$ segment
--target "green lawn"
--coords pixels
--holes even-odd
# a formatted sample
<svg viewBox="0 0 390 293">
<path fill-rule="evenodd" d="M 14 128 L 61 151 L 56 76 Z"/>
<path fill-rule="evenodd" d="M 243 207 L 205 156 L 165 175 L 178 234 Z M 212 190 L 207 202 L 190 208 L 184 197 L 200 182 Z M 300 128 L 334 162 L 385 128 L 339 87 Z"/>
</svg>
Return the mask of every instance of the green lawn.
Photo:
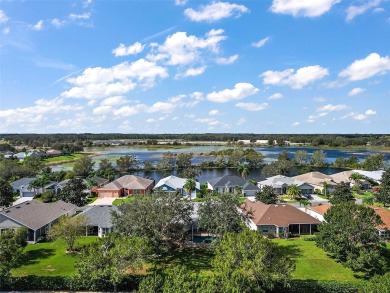
<svg viewBox="0 0 390 293">
<path fill-rule="evenodd" d="M 292 275 L 294 279 L 300 279 L 305 280 L 309 279 L 314 280 L 334 280 L 342 282 L 346 282 L 359 283 L 364 282 L 363 280 L 355 277 L 351 269 L 346 268 L 340 263 L 328 256 L 326 252 L 316 246 L 315 241 L 306 241 L 296 238 L 298 239 L 291 239 L 287 240 L 281 239 L 275 239 L 274 241 L 286 248 L 296 261 L 296 269 Z"/>
<path fill-rule="evenodd" d="M 25 254 L 26 260 L 24 261 L 25 265 L 13 270 L 12 273 L 16 276 L 32 275 L 51 276 L 67 276 L 73 274 L 75 271 L 74 265 L 79 256 L 76 254 L 66 254 L 66 245 L 63 241 L 57 240 L 52 242 L 46 242 L 35 244 L 30 244 L 25 247 Z M 76 248 L 96 241 L 97 237 L 82 237 L 77 242 Z"/>
<path fill-rule="evenodd" d="M 120 198 L 116 199 L 113 201 L 113 205 L 121 205 L 123 203 L 127 203 L 131 202 L 135 200 L 135 197 L 127 197 L 125 198 Z"/>
<path fill-rule="evenodd" d="M 49 158 L 43 160 L 44 163 L 57 163 L 64 162 L 77 159 L 86 156 L 83 154 L 71 154 L 73 155 L 61 156 Z"/>
</svg>

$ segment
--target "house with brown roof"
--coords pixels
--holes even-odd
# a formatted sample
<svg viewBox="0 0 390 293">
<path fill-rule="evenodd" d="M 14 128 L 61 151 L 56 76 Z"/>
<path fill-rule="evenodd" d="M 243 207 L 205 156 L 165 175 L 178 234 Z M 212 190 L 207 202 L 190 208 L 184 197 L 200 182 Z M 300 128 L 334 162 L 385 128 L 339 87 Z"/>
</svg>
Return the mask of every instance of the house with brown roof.
<svg viewBox="0 0 390 293">
<path fill-rule="evenodd" d="M 125 175 L 97 189 L 98 197 L 121 197 L 131 195 L 141 194 L 145 195 L 149 191 L 153 189 L 155 182 L 153 179 L 149 179 L 141 177 L 134 175 Z"/>
<path fill-rule="evenodd" d="M 307 213 L 314 218 L 318 219 L 319 221 L 323 222 L 325 221 L 324 218 L 325 213 L 328 211 L 331 206 L 330 204 L 323 204 L 321 205 L 308 207 L 306 210 L 306 214 Z"/>
<path fill-rule="evenodd" d="M 347 183 L 349 183 L 351 187 L 357 184 L 357 183 L 350 179 L 351 175 L 355 173 L 356 173 L 364 177 L 364 176 L 358 173 L 354 170 L 347 170 L 349 171 L 344 171 L 330 175 L 332 178 L 334 182 L 338 184 L 342 182 Z M 370 182 L 364 179 L 360 179 L 358 183 L 360 187 L 361 188 L 365 189 L 369 189 L 370 187 Z"/>
<path fill-rule="evenodd" d="M 59 201 L 52 203 L 45 203 L 35 200 L 25 202 L 5 209 L 0 212 L 0 236 L 3 230 L 12 229 L 16 229 L 24 227 L 28 230 L 28 234 L 27 241 L 34 243 L 38 241 L 40 237 L 45 236 L 55 222 L 62 216 L 71 216 L 75 214 L 77 206 L 70 203 Z"/>
<path fill-rule="evenodd" d="M 322 190 L 320 191 L 323 192 L 324 186 L 324 182 L 326 182 L 328 186 L 327 191 L 329 194 L 333 191 L 336 184 L 331 176 L 317 171 L 313 171 L 315 172 L 311 172 L 292 177 L 293 179 L 305 182 L 311 185 L 316 189 Z"/>
<path fill-rule="evenodd" d="M 287 236 L 289 233 L 301 235 L 306 234 L 311 234 L 317 231 L 317 225 L 321 223 L 319 220 L 312 217 L 306 213 L 288 204 L 265 204 L 259 201 L 254 202 L 247 199 L 241 206 L 242 213 L 247 217 L 246 225 L 253 230 L 259 230 L 265 233 L 273 233 L 277 236 Z"/>
</svg>

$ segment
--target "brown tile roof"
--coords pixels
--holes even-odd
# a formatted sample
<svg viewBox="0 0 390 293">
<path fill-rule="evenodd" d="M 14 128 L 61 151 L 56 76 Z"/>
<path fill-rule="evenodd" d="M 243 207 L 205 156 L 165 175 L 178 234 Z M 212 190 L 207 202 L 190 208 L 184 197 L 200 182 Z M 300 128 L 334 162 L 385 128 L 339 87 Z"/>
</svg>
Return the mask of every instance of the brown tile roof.
<svg viewBox="0 0 390 293">
<path fill-rule="evenodd" d="M 279 227 L 286 227 L 291 224 L 318 224 L 321 222 L 300 210 L 290 205 L 284 204 L 274 204 L 268 205 L 261 202 L 253 202 L 247 199 L 241 207 L 244 213 L 252 212 L 251 220 L 257 225 L 275 225 Z"/>
<path fill-rule="evenodd" d="M 323 205 L 314 206 L 307 208 L 314 211 L 318 213 L 319 214 L 323 215 L 330 209 L 331 205 L 327 204 L 323 204 Z"/>
<path fill-rule="evenodd" d="M 339 183 L 343 182 L 347 183 L 352 181 L 348 178 L 352 175 L 351 174 L 355 173 L 355 172 L 351 170 L 349 171 L 344 171 L 337 173 L 336 173 L 330 176 L 332 177 L 334 182 Z"/>
<path fill-rule="evenodd" d="M 310 184 L 318 185 L 322 185 L 325 180 L 328 184 L 335 185 L 331 176 L 324 174 L 320 172 L 314 171 L 316 172 L 311 172 L 292 177 L 293 178 L 297 180 L 306 182 Z"/>
<path fill-rule="evenodd" d="M 139 176 L 131 175 L 125 175 L 112 182 L 107 184 L 97 190 L 119 190 L 123 188 L 130 189 L 146 189 L 152 185 L 154 184 L 154 180 L 144 178 Z"/>
<path fill-rule="evenodd" d="M 374 206 L 372 207 L 377 215 L 380 216 L 383 223 L 383 224 L 376 227 L 377 228 L 381 230 L 390 230 L 390 210 L 387 209 Z"/>
<path fill-rule="evenodd" d="M 62 201 L 58 201 L 53 203 L 44 203 L 36 200 L 32 200 L 6 209 L 0 212 L 4 216 L 13 220 L 31 229 L 36 230 L 55 220 L 61 216 L 68 213 L 78 207 L 70 203 L 66 203 Z"/>
</svg>

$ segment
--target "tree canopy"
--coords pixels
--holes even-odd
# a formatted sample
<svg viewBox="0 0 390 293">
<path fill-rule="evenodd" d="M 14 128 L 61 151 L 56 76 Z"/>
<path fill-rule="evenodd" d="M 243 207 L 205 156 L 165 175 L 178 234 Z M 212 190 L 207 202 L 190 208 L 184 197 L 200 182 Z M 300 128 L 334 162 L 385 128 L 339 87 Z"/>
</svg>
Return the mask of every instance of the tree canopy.
<svg viewBox="0 0 390 293">
<path fill-rule="evenodd" d="M 75 179 L 70 179 L 65 186 L 57 196 L 57 199 L 63 200 L 65 202 L 71 203 L 76 205 L 79 206 L 83 206 L 87 204 L 87 198 L 90 194 L 86 191 L 88 187 L 84 184 L 82 179 L 80 178 L 73 178 Z"/>
<path fill-rule="evenodd" d="M 375 196 L 377 201 L 383 204 L 384 204 L 384 206 L 390 205 L 390 168 L 389 168 L 385 170 L 385 171 L 382 175 L 382 181 L 381 179 L 380 189 L 379 193 Z"/>
<path fill-rule="evenodd" d="M 0 179 L 0 208 L 3 207 L 8 207 L 12 204 L 13 200 L 13 191 L 12 187 L 7 181 Z"/>
<path fill-rule="evenodd" d="M 266 185 L 262 187 L 261 191 L 257 192 L 255 196 L 256 201 L 260 201 L 266 204 L 276 204 L 278 200 L 278 198 L 274 191 L 274 189 L 272 186 Z"/>
<path fill-rule="evenodd" d="M 355 198 L 353 197 L 351 189 L 349 183 L 341 182 L 335 186 L 335 188 L 332 194 L 332 199 L 331 197 L 330 202 L 333 204 L 337 204 L 345 202 L 354 201 L 355 201 Z"/>
</svg>

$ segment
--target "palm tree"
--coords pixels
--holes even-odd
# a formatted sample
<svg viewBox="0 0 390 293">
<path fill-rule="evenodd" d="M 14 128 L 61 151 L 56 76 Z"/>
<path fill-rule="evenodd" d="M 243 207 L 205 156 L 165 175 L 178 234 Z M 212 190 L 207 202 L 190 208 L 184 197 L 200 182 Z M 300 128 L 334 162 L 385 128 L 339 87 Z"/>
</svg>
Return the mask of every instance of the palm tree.
<svg viewBox="0 0 390 293">
<path fill-rule="evenodd" d="M 323 183 L 323 193 L 325 197 L 328 197 L 328 188 L 332 185 L 328 184 L 325 180 Z"/>
<path fill-rule="evenodd" d="M 360 186 L 359 185 L 360 180 L 364 178 L 364 176 L 358 173 L 352 173 L 349 177 L 349 179 L 353 181 L 355 185 L 356 185 Z"/>
<path fill-rule="evenodd" d="M 196 183 L 195 179 L 191 178 L 190 178 L 188 179 L 187 179 L 183 187 L 184 187 L 184 188 L 189 194 L 190 196 L 192 192 L 196 190 Z"/>
<path fill-rule="evenodd" d="M 248 175 L 249 173 L 249 169 L 248 165 L 244 164 L 240 164 L 239 166 L 238 164 L 237 170 L 241 176 L 241 177 L 245 179 Z"/>
<path fill-rule="evenodd" d="M 301 189 L 295 184 L 291 184 L 287 191 L 287 195 L 288 195 L 292 198 L 300 198 L 302 193 Z"/>
<path fill-rule="evenodd" d="M 308 199 L 304 198 L 299 201 L 301 207 L 302 204 L 305 208 L 305 212 L 306 212 L 308 204 L 309 205 L 311 205 L 311 203 Z"/>
</svg>

